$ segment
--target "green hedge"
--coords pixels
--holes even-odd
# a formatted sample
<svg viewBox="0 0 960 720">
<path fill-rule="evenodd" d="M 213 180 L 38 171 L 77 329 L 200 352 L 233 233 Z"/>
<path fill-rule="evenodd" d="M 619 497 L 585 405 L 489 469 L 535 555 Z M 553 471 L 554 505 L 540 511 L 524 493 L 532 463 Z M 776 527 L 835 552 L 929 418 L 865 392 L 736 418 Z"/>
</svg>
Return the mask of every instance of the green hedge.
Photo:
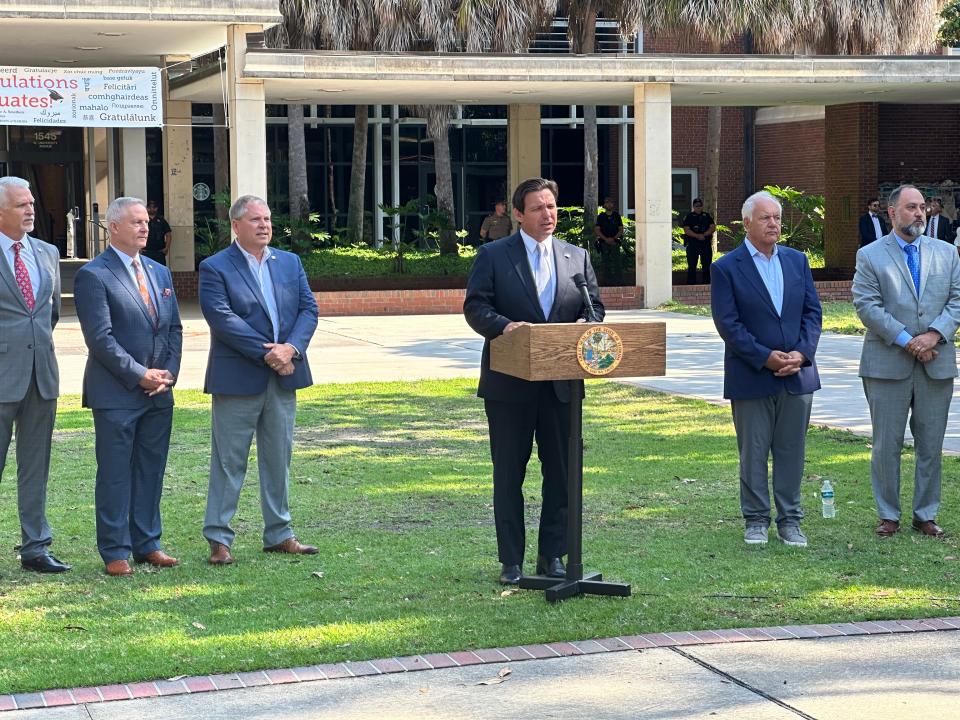
<svg viewBox="0 0 960 720">
<path fill-rule="evenodd" d="M 413 276 L 467 276 L 476 253 L 473 247 L 461 246 L 458 256 L 446 255 L 442 256 L 436 251 L 408 251 L 403 254 L 403 273 L 397 273 L 396 253 L 388 245 L 379 251 L 369 247 L 350 246 L 318 249 L 301 256 L 308 277 L 375 277 L 396 275 Z"/>
</svg>

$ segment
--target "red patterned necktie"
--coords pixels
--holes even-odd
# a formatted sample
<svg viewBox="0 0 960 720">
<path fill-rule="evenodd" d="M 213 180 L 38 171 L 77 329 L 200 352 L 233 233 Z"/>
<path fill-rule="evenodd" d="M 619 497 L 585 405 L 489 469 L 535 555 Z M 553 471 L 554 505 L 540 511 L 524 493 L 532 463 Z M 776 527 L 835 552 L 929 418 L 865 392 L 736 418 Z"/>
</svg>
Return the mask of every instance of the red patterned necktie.
<svg viewBox="0 0 960 720">
<path fill-rule="evenodd" d="M 32 311 L 35 306 L 35 299 L 31 281 L 28 271 L 24 262 L 20 255 L 20 251 L 22 247 L 22 243 L 18 241 L 12 245 L 14 253 L 14 269 L 17 284 L 23 296 L 28 308 Z"/>
<path fill-rule="evenodd" d="M 149 292 L 146 286 L 144 275 L 141 269 L 140 262 L 134 258 L 132 264 L 134 268 L 140 295 L 151 317 L 155 322 L 157 317 L 155 308 L 151 300 Z"/>
</svg>

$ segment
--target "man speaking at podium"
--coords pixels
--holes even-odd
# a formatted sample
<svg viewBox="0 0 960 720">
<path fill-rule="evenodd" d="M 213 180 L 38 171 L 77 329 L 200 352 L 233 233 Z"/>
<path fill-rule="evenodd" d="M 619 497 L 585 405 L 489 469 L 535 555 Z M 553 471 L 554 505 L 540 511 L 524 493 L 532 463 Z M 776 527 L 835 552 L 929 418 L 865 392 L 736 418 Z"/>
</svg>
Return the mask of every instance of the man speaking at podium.
<svg viewBox="0 0 960 720">
<path fill-rule="evenodd" d="M 525 546 L 524 507 L 522 485 L 535 436 L 543 479 L 536 574 L 561 578 L 565 576 L 567 496 L 566 485 L 569 429 L 570 382 L 566 381 L 528 381 L 490 370 L 490 341 L 525 324 L 586 322 L 587 309 L 572 276 L 582 273 L 598 320 L 605 316 L 595 275 L 587 251 L 553 237 L 557 222 L 558 185 L 551 180 L 536 178 L 523 181 L 512 195 L 513 214 L 520 231 L 479 247 L 468 281 L 463 313 L 469 325 L 485 338 L 478 394 L 484 401 L 488 424 L 493 466 L 494 510 L 502 584 L 518 584 L 521 575 Z"/>
</svg>

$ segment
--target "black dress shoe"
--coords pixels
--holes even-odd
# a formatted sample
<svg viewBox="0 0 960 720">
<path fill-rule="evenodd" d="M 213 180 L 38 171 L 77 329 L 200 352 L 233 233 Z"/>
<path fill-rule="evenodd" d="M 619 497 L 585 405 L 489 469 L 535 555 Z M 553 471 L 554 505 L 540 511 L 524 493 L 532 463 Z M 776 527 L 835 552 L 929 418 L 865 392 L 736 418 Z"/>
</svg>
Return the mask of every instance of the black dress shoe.
<svg viewBox="0 0 960 720">
<path fill-rule="evenodd" d="M 42 573 L 60 573 L 68 571 L 72 568 L 70 565 L 62 562 L 52 555 L 45 553 L 45 554 L 30 558 L 21 558 L 21 565 L 24 570 L 32 571 Z"/>
<path fill-rule="evenodd" d="M 500 584 L 507 585 L 518 585 L 521 575 L 521 566 L 513 564 L 503 564 L 501 573 L 499 579 Z"/>
<path fill-rule="evenodd" d="M 565 568 L 561 558 L 557 557 L 551 558 L 546 558 L 542 556 L 538 556 L 536 570 L 536 575 L 545 576 L 553 578 L 566 578 L 566 573 Z"/>
</svg>

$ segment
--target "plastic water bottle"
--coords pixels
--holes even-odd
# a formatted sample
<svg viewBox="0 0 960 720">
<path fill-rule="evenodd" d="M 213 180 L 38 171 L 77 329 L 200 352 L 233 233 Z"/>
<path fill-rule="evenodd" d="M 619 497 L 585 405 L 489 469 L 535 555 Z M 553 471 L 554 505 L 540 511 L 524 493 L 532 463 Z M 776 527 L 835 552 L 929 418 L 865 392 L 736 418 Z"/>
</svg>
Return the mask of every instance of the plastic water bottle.
<svg viewBox="0 0 960 720">
<path fill-rule="evenodd" d="M 834 497 L 834 490 L 829 480 L 824 479 L 820 492 L 822 504 L 822 514 L 823 518 L 834 518 L 836 515 L 836 511 Z"/>
</svg>

